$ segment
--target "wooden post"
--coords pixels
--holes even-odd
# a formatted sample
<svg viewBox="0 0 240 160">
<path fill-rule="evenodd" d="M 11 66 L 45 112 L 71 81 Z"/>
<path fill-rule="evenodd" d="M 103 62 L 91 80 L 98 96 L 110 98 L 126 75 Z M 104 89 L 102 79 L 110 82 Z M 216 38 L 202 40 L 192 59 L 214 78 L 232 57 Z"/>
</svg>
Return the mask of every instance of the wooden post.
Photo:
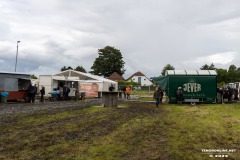
<svg viewBox="0 0 240 160">
<path fill-rule="evenodd" d="M 103 91 L 102 94 L 102 105 L 105 107 L 117 107 L 118 105 L 118 92 L 107 91 Z"/>
</svg>

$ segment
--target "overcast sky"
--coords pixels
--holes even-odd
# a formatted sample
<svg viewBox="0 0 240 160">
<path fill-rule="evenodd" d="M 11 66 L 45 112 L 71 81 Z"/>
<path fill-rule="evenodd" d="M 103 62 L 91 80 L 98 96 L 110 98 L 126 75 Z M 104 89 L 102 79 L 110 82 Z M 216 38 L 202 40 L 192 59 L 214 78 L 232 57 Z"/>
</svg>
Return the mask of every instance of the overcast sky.
<svg viewBox="0 0 240 160">
<path fill-rule="evenodd" d="M 205 64 L 214 63 L 215 67 L 226 69 L 232 64 L 240 68 L 240 0 L 0 0 L 0 71 L 14 72 L 17 46 L 17 40 L 21 41 L 19 45 L 17 72 L 31 73 L 36 75 L 57 74 L 63 66 L 70 66 L 74 68 L 81 64 L 88 72 L 98 56 L 97 50 L 108 45 L 112 46 L 121 51 L 125 65 L 126 73 L 122 76 L 127 78 L 139 70 L 148 77 L 159 76 L 163 68 L 166 64 L 170 64 L 177 69 L 198 69 Z"/>
</svg>

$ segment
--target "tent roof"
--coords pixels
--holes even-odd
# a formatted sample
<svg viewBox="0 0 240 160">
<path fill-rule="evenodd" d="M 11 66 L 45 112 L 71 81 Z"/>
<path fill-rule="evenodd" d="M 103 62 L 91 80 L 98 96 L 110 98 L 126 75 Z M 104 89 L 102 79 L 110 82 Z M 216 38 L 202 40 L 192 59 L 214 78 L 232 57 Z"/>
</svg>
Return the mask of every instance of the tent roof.
<svg viewBox="0 0 240 160">
<path fill-rule="evenodd" d="M 116 82 L 111 80 L 95 75 L 94 75 L 87 73 L 77 71 L 71 70 L 68 70 L 61 72 L 55 75 L 56 76 L 65 76 L 70 77 L 74 76 L 75 77 L 79 77 L 80 80 L 96 80 L 110 83 L 114 83 L 114 84 L 118 82 Z"/>
<path fill-rule="evenodd" d="M 217 75 L 217 72 L 214 70 L 166 70 L 165 74 L 166 76 L 169 75 Z"/>
</svg>

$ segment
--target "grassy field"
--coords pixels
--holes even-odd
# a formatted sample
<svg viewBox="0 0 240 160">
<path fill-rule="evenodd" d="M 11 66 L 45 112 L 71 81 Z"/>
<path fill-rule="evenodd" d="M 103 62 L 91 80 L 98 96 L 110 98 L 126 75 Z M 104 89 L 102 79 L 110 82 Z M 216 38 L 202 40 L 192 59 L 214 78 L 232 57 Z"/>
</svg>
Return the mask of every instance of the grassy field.
<svg viewBox="0 0 240 160">
<path fill-rule="evenodd" d="M 210 105 L 198 105 L 194 106 L 184 105 L 180 106 L 163 104 L 160 108 L 155 108 L 154 103 L 144 103 L 130 102 L 121 104 L 119 108 L 105 108 L 94 106 L 88 108 L 78 109 L 74 108 L 46 110 L 32 113 L 4 115 L 0 115 L 0 159 L 55 159 L 106 160 L 130 160 L 155 159 L 159 160 L 163 159 L 170 160 L 196 160 L 209 159 L 210 156 L 221 156 L 228 157 L 219 159 L 240 159 L 240 104 Z M 217 149 L 232 150 L 226 153 L 207 153 L 205 149 Z"/>
<path fill-rule="evenodd" d="M 147 90 L 134 90 L 130 92 L 132 93 L 130 94 L 142 96 L 147 96 L 145 95 L 149 96 L 153 96 L 154 90 L 149 90 L 151 91 Z"/>
</svg>

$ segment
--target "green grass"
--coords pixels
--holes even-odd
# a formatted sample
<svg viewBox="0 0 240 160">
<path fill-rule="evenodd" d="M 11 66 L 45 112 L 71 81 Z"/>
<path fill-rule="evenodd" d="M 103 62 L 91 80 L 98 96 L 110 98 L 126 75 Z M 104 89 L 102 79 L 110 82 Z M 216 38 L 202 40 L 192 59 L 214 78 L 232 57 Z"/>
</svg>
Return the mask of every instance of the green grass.
<svg viewBox="0 0 240 160">
<path fill-rule="evenodd" d="M 119 160 L 129 159 L 133 160 L 146 159 L 166 159 L 177 160 L 181 159 L 188 160 L 195 160 L 209 159 L 209 154 L 204 154 L 201 149 L 237 149 L 236 152 L 227 154 L 231 159 L 236 159 L 240 157 L 240 153 L 239 149 L 240 143 L 240 104 L 211 105 L 198 105 L 194 106 L 186 105 L 168 105 L 164 104 L 160 108 L 156 109 L 154 103 L 150 104 L 144 103 L 128 103 L 121 104 L 122 108 L 112 108 L 92 107 L 80 109 L 72 108 L 48 110 L 25 114 L 5 115 L 0 115 L 0 159 L 55 159 L 106 160 L 110 159 Z"/>
<path fill-rule="evenodd" d="M 136 95 L 142 96 L 149 95 L 153 95 L 154 91 L 150 90 L 151 91 L 145 90 L 136 90 L 134 91 L 135 90 L 131 91 L 131 94 Z"/>
<path fill-rule="evenodd" d="M 191 156 L 195 159 L 201 159 L 203 155 L 195 154 L 201 149 L 237 149 L 239 145 L 240 137 L 239 139 L 240 128 L 239 123 L 240 125 L 239 117 L 240 115 L 239 110 L 239 106 L 235 105 L 203 105 L 191 107 L 187 106 L 177 107 L 179 106 L 172 106 L 166 109 L 170 112 L 174 111 L 175 114 L 169 114 L 167 120 L 170 123 L 175 122 L 175 124 L 171 124 L 171 128 L 169 130 L 169 145 L 171 150 L 170 154 L 175 156 L 175 160 L 178 157 L 182 158 L 186 157 L 186 153 Z M 235 158 L 240 156 L 239 152 L 233 155 L 229 154 L 229 155 Z M 174 117 L 177 120 L 173 121 Z"/>
<path fill-rule="evenodd" d="M 152 98 L 154 97 L 141 97 L 136 100 L 143 101 L 156 101 Z"/>
</svg>

